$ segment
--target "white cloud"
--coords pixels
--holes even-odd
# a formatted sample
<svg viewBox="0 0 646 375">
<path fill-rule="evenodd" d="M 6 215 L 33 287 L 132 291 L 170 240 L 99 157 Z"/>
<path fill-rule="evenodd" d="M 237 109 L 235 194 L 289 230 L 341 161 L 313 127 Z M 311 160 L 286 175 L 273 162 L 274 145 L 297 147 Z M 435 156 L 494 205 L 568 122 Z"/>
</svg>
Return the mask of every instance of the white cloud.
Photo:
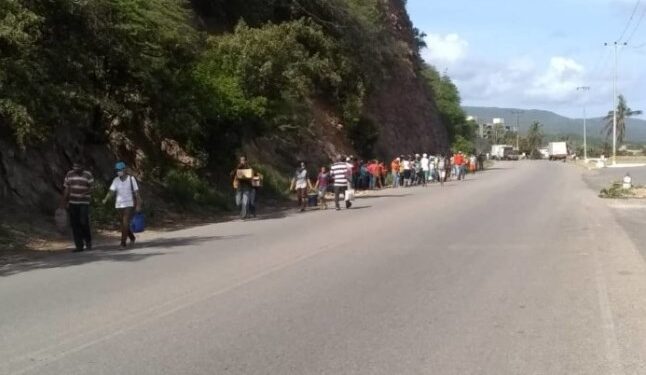
<svg viewBox="0 0 646 375">
<path fill-rule="evenodd" d="M 438 34 L 428 34 L 425 40 L 427 44 L 427 48 L 423 51 L 423 56 L 425 60 L 439 67 L 440 69 L 445 68 L 462 59 L 466 56 L 469 45 L 468 42 L 455 33 L 451 33 L 446 35 Z"/>
<path fill-rule="evenodd" d="M 529 54 L 510 58 L 496 58 L 495 56 L 477 55 L 470 49 L 470 42 L 454 32 L 447 34 L 429 34 L 426 39 L 428 47 L 423 53 L 424 59 L 433 65 L 441 72 L 447 72 L 458 87 L 465 105 L 546 109 L 573 116 L 580 116 L 582 104 L 588 104 L 589 112 L 599 116 L 606 113 L 612 102 L 611 82 L 609 78 L 589 71 L 581 62 L 569 55 L 537 56 Z M 642 75 L 629 76 L 629 72 L 623 72 L 619 83 L 620 91 L 632 97 L 639 97 L 635 88 L 637 82 L 643 82 Z M 576 89 L 580 86 L 593 86 L 592 90 L 585 96 Z M 635 100 L 633 107 L 640 109 L 646 106 Z"/>
<path fill-rule="evenodd" d="M 571 99 L 576 96 L 576 88 L 583 85 L 585 68 L 580 64 L 570 58 L 556 56 L 551 58 L 546 71 L 537 75 L 533 78 L 529 87 L 524 93 L 529 97 L 537 99 L 543 102 L 560 102 L 567 99 Z"/>
</svg>

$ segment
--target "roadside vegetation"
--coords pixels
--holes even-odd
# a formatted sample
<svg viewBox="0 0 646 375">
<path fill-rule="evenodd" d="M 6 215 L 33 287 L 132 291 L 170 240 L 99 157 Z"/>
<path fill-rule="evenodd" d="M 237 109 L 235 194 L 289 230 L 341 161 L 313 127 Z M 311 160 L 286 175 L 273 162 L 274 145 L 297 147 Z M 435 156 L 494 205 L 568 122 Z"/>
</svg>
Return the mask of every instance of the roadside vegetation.
<svg viewBox="0 0 646 375">
<path fill-rule="evenodd" d="M 439 73 L 435 67 L 428 64 L 424 66 L 423 74 L 432 90 L 435 95 L 437 105 L 440 116 L 448 131 L 452 150 L 468 153 L 475 153 L 478 127 L 477 123 L 473 121 L 467 121 L 467 116 L 461 105 L 461 99 L 459 91 L 448 75 Z"/>
<path fill-rule="evenodd" d="M 636 185 L 629 189 L 624 189 L 621 182 L 613 182 L 609 187 L 601 190 L 599 196 L 600 198 L 617 199 L 646 199 L 646 186 Z"/>
<path fill-rule="evenodd" d="M 386 3 L 378 0 L 247 1 L 207 0 L 54 0 L 42 2 L 23 0 L 0 0 L 0 107 L 0 135 L 23 148 L 38 147 L 62 129 L 80 129 L 93 144 L 107 144 L 117 138 L 130 140 L 143 151 L 145 160 L 140 163 L 149 180 L 176 190 L 172 182 L 178 174 L 189 173 L 191 184 L 177 191 L 182 198 L 199 196 L 201 203 L 221 204 L 195 178 L 220 187 L 228 185 L 227 176 L 235 153 L 246 143 L 262 136 L 298 144 L 300 139 L 312 136 L 313 106 L 321 105 L 337 114 L 344 126 L 346 137 L 359 153 L 372 156 L 379 134 L 379 125 L 364 117 L 366 96 L 388 78 L 389 70 L 397 61 L 409 58 L 410 48 L 393 34 Z M 466 123 L 457 90 L 448 77 L 442 77 L 430 66 L 422 68 L 438 99 L 442 118 L 449 127 L 452 141 L 460 149 L 472 148 L 474 125 Z M 159 144 L 169 139 L 193 159 L 191 172 L 160 150 Z M 413 53 L 419 56 L 419 49 L 424 47 L 423 33 L 414 29 Z"/>
</svg>

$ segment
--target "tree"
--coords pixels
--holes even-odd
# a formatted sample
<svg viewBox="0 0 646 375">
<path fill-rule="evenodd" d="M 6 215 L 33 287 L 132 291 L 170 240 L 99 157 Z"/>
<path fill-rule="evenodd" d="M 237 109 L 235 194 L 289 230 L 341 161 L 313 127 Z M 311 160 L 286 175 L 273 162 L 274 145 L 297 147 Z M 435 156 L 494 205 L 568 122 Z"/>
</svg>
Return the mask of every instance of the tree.
<svg viewBox="0 0 646 375">
<path fill-rule="evenodd" d="M 506 130 L 503 124 L 495 124 L 493 127 L 492 131 L 493 135 L 493 143 L 496 144 L 500 144 L 504 143 L 506 136 L 507 131 Z"/>
<path fill-rule="evenodd" d="M 434 66 L 426 65 L 422 73 L 434 93 L 440 117 L 442 121 L 447 128 L 451 142 L 456 141 L 459 135 L 471 142 L 475 137 L 477 126 L 475 122 L 470 123 L 466 121 L 466 115 L 461 106 L 461 100 L 459 91 L 457 87 L 447 75 L 441 75 Z"/>
<path fill-rule="evenodd" d="M 531 125 L 528 131 L 527 139 L 527 143 L 530 150 L 530 155 L 533 159 L 535 157 L 540 158 L 540 154 L 537 150 L 543 145 L 544 134 L 542 130 L 542 125 L 539 121 L 534 121 Z"/>
<path fill-rule="evenodd" d="M 104 134 L 106 129 L 117 127 L 126 132 L 143 131 L 143 123 L 155 124 L 158 129 L 175 129 L 187 124 L 186 108 L 191 108 L 192 98 L 189 71 L 186 66 L 191 64 L 200 46 L 198 34 L 190 22 L 193 17 L 184 0 L 102 0 L 84 1 L 68 0 L 30 1 L 0 0 L 0 75 L 0 122 L 8 125 L 18 143 L 23 144 L 48 137 L 56 127 L 67 125 L 85 127 L 98 134 Z"/>
<path fill-rule="evenodd" d="M 529 128 L 527 137 L 529 146 L 532 150 L 540 148 L 543 142 L 544 134 L 542 130 L 543 125 L 539 121 L 534 121 Z"/>
<path fill-rule="evenodd" d="M 625 139 L 627 121 L 629 117 L 641 115 L 643 113 L 640 109 L 634 111 L 629 108 L 623 95 L 619 95 L 617 107 L 616 109 L 617 125 L 616 133 L 618 142 L 622 144 Z M 605 132 L 607 137 L 612 137 L 613 131 L 614 111 L 609 111 L 607 116 L 604 119 L 606 124 L 602 132 Z"/>
</svg>

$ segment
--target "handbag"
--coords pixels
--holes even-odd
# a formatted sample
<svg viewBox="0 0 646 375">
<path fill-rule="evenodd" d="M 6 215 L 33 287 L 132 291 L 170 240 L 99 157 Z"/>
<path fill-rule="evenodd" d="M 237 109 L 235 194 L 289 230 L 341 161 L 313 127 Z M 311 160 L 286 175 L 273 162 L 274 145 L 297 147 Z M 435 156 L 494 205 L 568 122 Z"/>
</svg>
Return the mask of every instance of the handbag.
<svg viewBox="0 0 646 375">
<path fill-rule="evenodd" d="M 140 233 L 145 231 L 145 215 L 141 212 L 136 212 L 132 218 L 130 224 L 130 228 L 131 232 L 136 233 Z M 133 181 L 132 182 L 133 177 L 130 175 L 130 182 L 133 202 L 136 208 L 136 195 L 134 190 Z"/>
<path fill-rule="evenodd" d="M 355 195 L 355 190 L 351 188 L 350 188 L 346 190 L 344 200 L 347 201 L 354 201 Z"/>
<path fill-rule="evenodd" d="M 143 213 L 139 212 L 137 212 L 133 217 L 130 224 L 130 228 L 131 232 L 136 233 L 140 233 L 145 231 L 145 218 Z"/>
</svg>

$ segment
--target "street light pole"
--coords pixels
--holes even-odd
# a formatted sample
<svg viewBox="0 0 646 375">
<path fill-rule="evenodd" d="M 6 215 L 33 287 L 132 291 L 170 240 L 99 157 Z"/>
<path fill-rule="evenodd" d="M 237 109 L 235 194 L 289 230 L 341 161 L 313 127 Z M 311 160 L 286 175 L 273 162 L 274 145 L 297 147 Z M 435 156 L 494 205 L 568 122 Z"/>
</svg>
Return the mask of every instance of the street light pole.
<svg viewBox="0 0 646 375">
<path fill-rule="evenodd" d="M 587 94 L 584 99 L 583 110 L 583 136 L 584 156 L 584 160 L 587 164 L 588 161 L 587 152 L 587 128 L 586 123 L 587 119 L 586 108 L 586 104 Z M 590 90 L 590 86 L 580 86 L 582 87 L 577 87 L 577 91 L 582 91 L 586 92 Z"/>
<path fill-rule="evenodd" d="M 614 66 L 613 85 L 613 142 L 613 147 L 612 164 L 616 166 L 616 157 L 617 125 L 617 110 L 616 106 L 617 94 L 618 67 L 618 48 L 620 45 L 625 46 L 628 44 L 626 42 L 622 43 L 616 41 L 613 43 L 614 49 L 614 58 L 615 62 Z M 609 43 L 604 43 L 605 46 L 609 46 Z"/>
</svg>

